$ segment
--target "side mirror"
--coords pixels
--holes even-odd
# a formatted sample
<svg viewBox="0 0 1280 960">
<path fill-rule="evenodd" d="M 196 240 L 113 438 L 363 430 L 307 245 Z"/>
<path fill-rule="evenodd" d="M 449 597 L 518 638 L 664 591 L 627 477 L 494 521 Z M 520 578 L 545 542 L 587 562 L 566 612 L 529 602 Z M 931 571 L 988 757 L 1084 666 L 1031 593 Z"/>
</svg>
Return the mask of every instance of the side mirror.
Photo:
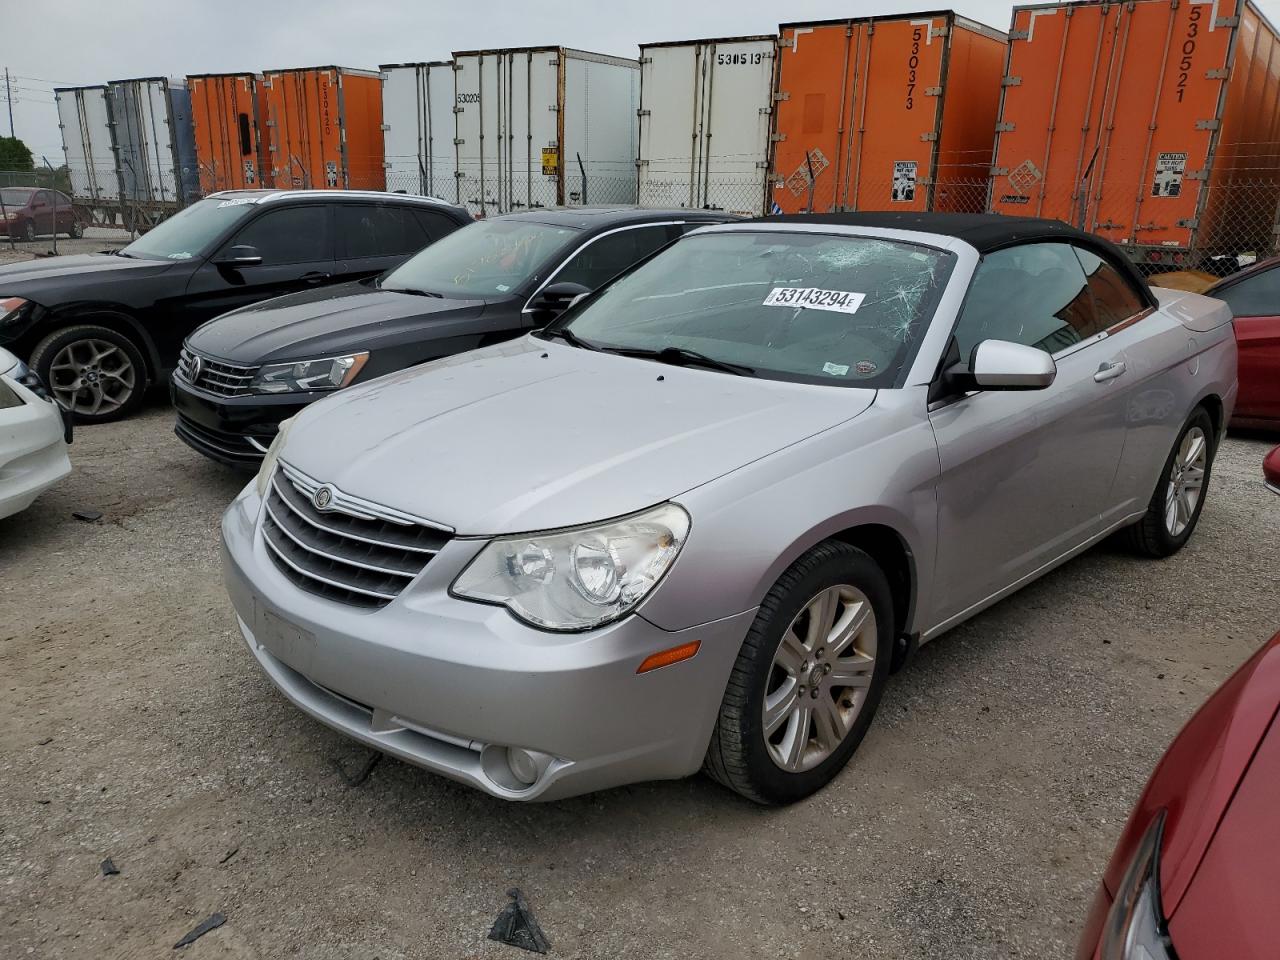
<svg viewBox="0 0 1280 960">
<path fill-rule="evenodd" d="M 1056 379 L 1056 364 L 1049 354 L 1037 348 L 1012 342 L 992 339 L 982 341 L 974 347 L 970 367 L 973 388 L 981 390 L 1034 390 L 1048 388 Z"/>
<path fill-rule="evenodd" d="M 533 312 L 557 316 L 562 313 L 578 299 L 592 292 L 591 289 L 581 284 L 570 282 L 557 282 L 546 286 L 530 301 L 529 308 Z"/>
<path fill-rule="evenodd" d="M 212 261 L 216 266 L 223 267 L 240 268 L 254 266 L 262 264 L 263 258 L 259 250 L 252 245 L 242 244 L 228 247 L 216 256 Z"/>
</svg>

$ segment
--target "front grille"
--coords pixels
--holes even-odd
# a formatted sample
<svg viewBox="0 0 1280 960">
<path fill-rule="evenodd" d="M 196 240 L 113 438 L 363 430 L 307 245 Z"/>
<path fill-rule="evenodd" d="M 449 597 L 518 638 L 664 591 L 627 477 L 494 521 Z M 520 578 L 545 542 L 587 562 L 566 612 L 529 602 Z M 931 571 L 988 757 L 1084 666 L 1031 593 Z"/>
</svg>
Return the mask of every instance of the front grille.
<svg viewBox="0 0 1280 960">
<path fill-rule="evenodd" d="M 174 432 L 190 445 L 206 455 L 251 466 L 261 462 L 271 438 L 263 438 L 255 441 L 246 436 L 227 433 L 210 429 L 178 413 Z"/>
<path fill-rule="evenodd" d="M 184 347 L 180 352 L 176 374 L 192 385 L 217 396 L 230 397 L 242 396 L 251 393 L 250 386 L 259 369 L 258 365 L 248 366 L 235 365 L 200 355 Z M 199 361 L 199 371 L 195 372 L 197 357 Z"/>
<path fill-rule="evenodd" d="M 263 519 L 263 538 L 278 569 L 301 589 L 346 604 L 375 608 L 387 605 L 410 583 L 450 538 L 451 530 L 406 519 L 397 511 L 379 507 L 336 492 L 328 510 L 319 510 L 312 501 L 312 494 L 323 485 L 282 463 L 272 478 Z"/>
</svg>

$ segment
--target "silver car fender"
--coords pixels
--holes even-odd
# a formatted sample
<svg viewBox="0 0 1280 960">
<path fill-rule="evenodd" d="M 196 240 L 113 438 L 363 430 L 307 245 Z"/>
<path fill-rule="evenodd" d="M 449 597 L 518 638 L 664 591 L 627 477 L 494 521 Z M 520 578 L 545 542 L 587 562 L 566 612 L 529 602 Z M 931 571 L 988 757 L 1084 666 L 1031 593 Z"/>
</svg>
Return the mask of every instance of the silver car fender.
<svg viewBox="0 0 1280 960">
<path fill-rule="evenodd" d="M 688 542 L 669 575 L 640 608 L 642 616 L 664 629 L 677 630 L 726 617 L 756 607 L 787 567 L 819 542 L 858 528 L 877 526 L 895 534 L 905 553 L 914 585 L 899 632 L 914 630 L 916 609 L 931 609 L 927 593 L 933 573 L 939 463 L 932 430 L 926 416 L 926 389 L 880 391 L 869 409 L 853 419 L 754 462 L 674 498 L 688 509 L 693 520 Z M 681 575 L 680 569 L 700 571 L 698 576 Z"/>
</svg>

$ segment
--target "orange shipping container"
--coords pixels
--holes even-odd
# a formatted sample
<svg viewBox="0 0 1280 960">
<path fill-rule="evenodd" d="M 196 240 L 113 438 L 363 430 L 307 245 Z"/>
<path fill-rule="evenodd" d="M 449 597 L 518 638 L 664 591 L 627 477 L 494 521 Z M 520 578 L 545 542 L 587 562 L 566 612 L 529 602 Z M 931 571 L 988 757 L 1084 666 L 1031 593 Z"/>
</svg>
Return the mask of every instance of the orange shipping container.
<svg viewBox="0 0 1280 960">
<path fill-rule="evenodd" d="M 201 193 L 205 195 L 221 190 L 269 186 L 269 168 L 263 161 L 258 94 L 258 78 L 253 74 L 208 74 L 188 77 Z"/>
<path fill-rule="evenodd" d="M 949 12 L 781 25 L 772 166 L 774 204 L 784 212 L 893 209 L 902 210 L 976 211 L 984 208 L 1006 45 L 1004 34 Z"/>
<path fill-rule="evenodd" d="M 350 189 L 385 190 L 385 178 L 381 78 L 378 73 L 331 66 L 265 72 L 261 86 L 266 116 L 266 137 L 274 186 L 279 188 Z"/>
<path fill-rule="evenodd" d="M 991 188 L 991 207 L 997 212 L 1058 218 L 1126 246 L 1134 260 L 1185 265 L 1216 254 L 1264 253 L 1272 248 L 1280 175 L 1280 44 L 1274 29 L 1248 0 L 1137 0 L 1123 4 L 1085 3 L 1015 8 Z"/>
</svg>

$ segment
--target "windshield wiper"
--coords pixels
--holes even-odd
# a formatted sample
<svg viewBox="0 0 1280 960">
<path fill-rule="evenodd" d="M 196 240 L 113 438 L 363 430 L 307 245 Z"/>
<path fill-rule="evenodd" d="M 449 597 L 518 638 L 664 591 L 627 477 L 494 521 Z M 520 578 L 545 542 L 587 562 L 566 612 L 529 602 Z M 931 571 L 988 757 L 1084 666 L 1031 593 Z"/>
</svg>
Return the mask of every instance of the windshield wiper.
<svg viewBox="0 0 1280 960">
<path fill-rule="evenodd" d="M 126 252 L 122 249 L 115 251 L 115 255 L 120 257 L 132 259 L 136 258 L 135 256 Z"/>
<path fill-rule="evenodd" d="M 551 329 L 545 329 L 541 332 L 541 336 L 548 339 L 560 339 L 571 346 L 588 350 L 599 350 L 597 346 L 577 336 L 567 327 Z"/>
<path fill-rule="evenodd" d="M 697 366 L 743 376 L 756 376 L 756 370 L 752 367 L 720 360 L 690 349 L 682 347 L 669 346 L 659 350 L 636 348 L 604 348 L 608 352 L 624 356 L 655 360 L 662 363 L 679 366 Z"/>
<path fill-rule="evenodd" d="M 407 288 L 385 287 L 380 288 L 387 291 L 410 295 L 443 299 L 444 295 L 438 292 L 414 288 Z"/>
</svg>

